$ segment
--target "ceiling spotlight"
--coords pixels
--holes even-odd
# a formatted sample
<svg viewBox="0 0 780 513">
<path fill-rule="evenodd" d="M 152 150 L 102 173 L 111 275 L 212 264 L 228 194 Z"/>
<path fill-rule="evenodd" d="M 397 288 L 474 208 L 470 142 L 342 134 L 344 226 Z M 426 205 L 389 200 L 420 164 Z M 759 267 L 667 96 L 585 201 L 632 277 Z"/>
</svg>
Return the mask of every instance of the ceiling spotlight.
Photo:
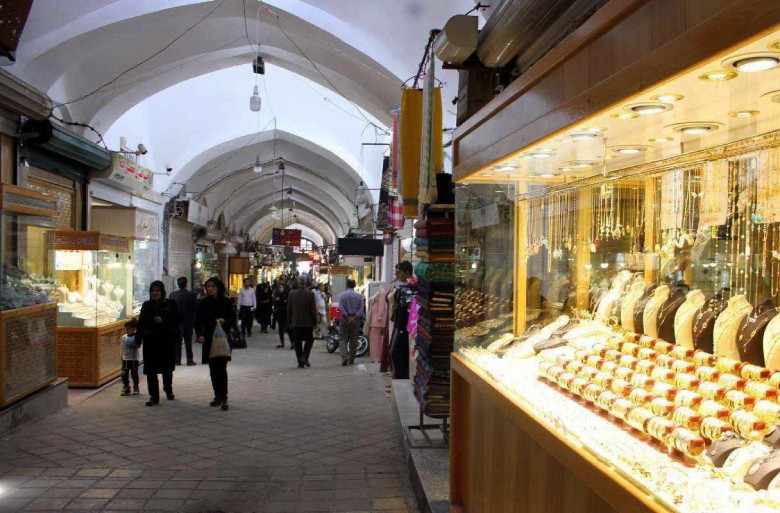
<svg viewBox="0 0 780 513">
<path fill-rule="evenodd" d="M 627 106 L 627 109 L 635 113 L 643 116 L 656 114 L 671 110 L 673 109 L 673 105 L 668 103 L 656 102 L 651 103 L 640 103 Z"/>
<path fill-rule="evenodd" d="M 771 91 L 763 94 L 762 93 L 761 98 L 766 99 L 775 103 L 780 103 L 780 90 L 774 90 L 776 91 Z"/>
<path fill-rule="evenodd" d="M 577 132 L 573 133 L 570 133 L 569 136 L 573 141 L 579 141 L 592 140 L 599 137 L 598 132 Z"/>
<path fill-rule="evenodd" d="M 673 138 L 669 137 L 658 137 L 656 138 L 652 138 L 648 140 L 651 142 L 660 143 L 664 143 L 673 141 Z"/>
<path fill-rule="evenodd" d="M 259 94 L 258 86 L 256 84 L 254 87 L 253 93 L 250 98 L 250 110 L 253 112 L 259 112 L 261 109 L 261 98 Z"/>
<path fill-rule="evenodd" d="M 574 168 L 568 166 L 564 166 L 559 168 L 559 170 L 562 172 L 568 172 L 572 170 Z"/>
<path fill-rule="evenodd" d="M 257 155 L 255 163 L 253 167 L 253 169 L 254 173 L 258 174 L 262 173 L 263 167 L 261 163 L 259 155 Z"/>
<path fill-rule="evenodd" d="M 704 81 L 715 82 L 719 82 L 729 80 L 735 78 L 737 75 L 737 73 L 733 71 L 721 70 L 714 70 L 700 74 L 698 78 Z"/>
<path fill-rule="evenodd" d="M 651 101 L 654 101 L 666 103 L 673 103 L 682 100 L 685 96 L 678 94 L 660 94 L 649 97 Z"/>
<path fill-rule="evenodd" d="M 647 151 L 647 147 L 643 146 L 615 146 L 608 148 L 614 152 L 623 155 L 631 155 L 641 153 Z"/>
<path fill-rule="evenodd" d="M 526 154 L 527 157 L 534 158 L 548 158 L 552 156 L 552 151 L 544 149 L 538 149 L 540 150 L 536 150 L 528 151 Z"/>
<path fill-rule="evenodd" d="M 481 176 L 493 176 L 493 173 L 486 171 L 480 172 Z"/>
<path fill-rule="evenodd" d="M 729 112 L 729 117 L 742 118 L 749 118 L 757 116 L 761 112 L 754 110 L 741 110 L 737 111 Z"/>
<path fill-rule="evenodd" d="M 686 123 L 681 123 L 668 126 L 664 128 L 671 128 L 673 131 L 683 133 L 689 135 L 701 135 L 713 132 L 723 126 L 719 123 L 711 122 L 688 122 Z"/>
<path fill-rule="evenodd" d="M 614 119 L 626 120 L 631 119 L 638 117 L 639 114 L 633 111 L 621 111 L 611 115 L 610 117 Z"/>
<path fill-rule="evenodd" d="M 497 170 L 495 171 L 503 172 L 507 172 L 512 171 L 516 169 L 516 166 L 510 165 L 503 165 L 493 169 Z"/>
<path fill-rule="evenodd" d="M 592 167 L 598 164 L 598 162 L 594 160 L 574 160 L 570 161 L 566 161 L 562 163 L 562 170 L 567 169 L 584 169 Z"/>
<path fill-rule="evenodd" d="M 293 189 L 291 185 L 288 189 L 287 194 L 288 195 L 292 195 L 293 193 Z"/>
<path fill-rule="evenodd" d="M 722 61 L 722 66 L 727 69 L 735 69 L 741 72 L 749 73 L 763 71 L 777 67 L 780 63 L 780 53 L 770 52 L 755 52 L 732 56 Z"/>
<path fill-rule="evenodd" d="M 277 166 L 279 171 L 284 171 L 285 169 L 285 165 L 283 161 L 279 161 L 278 166 Z"/>
<path fill-rule="evenodd" d="M 538 177 L 542 178 L 553 178 L 557 175 L 555 175 L 551 173 L 546 173 L 538 175 L 540 176 Z"/>
<path fill-rule="evenodd" d="M 589 127 L 585 128 L 585 131 L 591 133 L 601 133 L 607 130 L 605 127 L 591 126 L 593 127 Z"/>
</svg>

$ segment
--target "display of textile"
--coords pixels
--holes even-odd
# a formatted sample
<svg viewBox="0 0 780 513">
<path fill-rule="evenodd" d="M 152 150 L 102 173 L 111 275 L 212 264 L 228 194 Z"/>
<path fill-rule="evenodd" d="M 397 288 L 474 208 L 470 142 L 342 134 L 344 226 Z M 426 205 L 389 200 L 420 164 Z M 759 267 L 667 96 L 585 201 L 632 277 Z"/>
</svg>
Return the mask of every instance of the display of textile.
<svg viewBox="0 0 780 513">
<path fill-rule="evenodd" d="M 442 418 L 449 417 L 450 354 L 453 350 L 455 323 L 455 291 L 454 287 L 456 272 L 454 261 L 454 220 L 445 218 L 433 218 L 417 221 L 414 226 L 416 231 L 417 256 L 425 259 L 415 266 L 415 272 L 418 282 L 416 301 L 418 308 L 417 330 L 415 339 L 416 357 L 416 374 L 414 380 L 414 392 L 422 410 L 429 417 Z M 426 236 L 421 238 L 421 231 Z"/>
<path fill-rule="evenodd" d="M 442 153 L 442 123 L 441 90 L 435 87 L 435 68 L 434 59 L 430 57 L 427 71 L 424 79 L 422 129 L 421 138 L 418 204 L 422 205 L 434 203 L 437 199 L 436 174 L 441 171 L 443 162 Z"/>
</svg>

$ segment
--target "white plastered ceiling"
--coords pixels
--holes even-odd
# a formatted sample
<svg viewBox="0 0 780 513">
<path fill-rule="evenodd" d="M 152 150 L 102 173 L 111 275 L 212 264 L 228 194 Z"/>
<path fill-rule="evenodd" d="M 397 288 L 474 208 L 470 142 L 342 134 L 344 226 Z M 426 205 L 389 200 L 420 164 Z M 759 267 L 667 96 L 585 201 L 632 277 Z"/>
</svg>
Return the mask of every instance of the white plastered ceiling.
<svg viewBox="0 0 780 513">
<path fill-rule="evenodd" d="M 162 174 L 168 165 L 173 173 L 154 178 L 157 192 L 197 191 L 225 175 L 205 196 L 210 207 L 221 204 L 236 190 L 229 203 L 237 229 L 258 234 L 280 223 L 269 216 L 270 203 L 277 195 L 250 171 L 231 175 L 235 170 L 250 168 L 258 154 L 263 161 L 273 159 L 273 133 L 277 134 L 277 152 L 283 148 L 285 160 L 300 164 L 287 169 L 299 201 L 301 222 L 328 240 L 341 235 L 355 222 L 352 201 L 355 186 L 362 180 L 372 189 L 378 188 L 383 148 L 360 143 L 388 141 L 380 132 L 389 125 L 390 111 L 400 102 L 401 84 L 415 73 L 430 29 L 440 28 L 449 17 L 473 8 L 474 0 L 270 0 L 215 0 L 36 0 L 18 50 L 18 62 L 7 69 L 50 95 L 56 104 L 77 99 L 99 88 L 164 47 L 199 20 L 206 18 L 171 46 L 86 99 L 59 108 L 54 113 L 68 120 L 88 123 L 103 133 L 110 149 L 118 149 L 120 135 L 132 146 L 141 142 L 150 150 L 141 163 Z M 258 49 L 266 62 L 267 74 L 259 83 L 264 104 L 261 114 L 250 113 L 247 102 L 257 79 L 249 65 Z M 444 83 L 445 126 L 454 126 L 454 108 L 448 103 L 457 93 L 457 74 L 438 72 Z M 329 180 L 339 183 L 345 195 L 329 184 Z M 327 179 L 308 174 L 306 170 L 315 170 Z M 303 210 L 305 202 L 312 201 L 308 213 Z M 214 210 L 215 218 L 225 209 Z"/>
</svg>

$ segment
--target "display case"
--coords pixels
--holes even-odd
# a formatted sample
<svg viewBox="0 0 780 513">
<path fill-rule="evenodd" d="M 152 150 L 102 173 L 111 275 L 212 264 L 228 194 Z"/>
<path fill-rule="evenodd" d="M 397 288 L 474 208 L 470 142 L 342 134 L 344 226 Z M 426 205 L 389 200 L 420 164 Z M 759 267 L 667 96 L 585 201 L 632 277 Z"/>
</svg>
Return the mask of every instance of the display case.
<svg viewBox="0 0 780 513">
<path fill-rule="evenodd" d="M 57 377 L 56 356 L 56 305 L 50 299 L 53 288 L 53 261 L 50 257 L 53 240 L 50 235 L 55 225 L 56 199 L 38 192 L 2 183 L 0 187 L 0 296 L 0 408 L 23 398 L 55 381 Z"/>
<path fill-rule="evenodd" d="M 57 303 L 57 322 L 58 328 L 57 357 L 60 374 L 69 378 L 69 386 L 97 386 L 118 375 L 120 369 L 119 342 L 124 330 L 124 321 L 132 315 L 133 265 L 130 239 L 98 232 L 83 232 L 57 231 L 56 236 L 56 245 L 53 253 L 55 286 L 53 295 Z"/>
<path fill-rule="evenodd" d="M 93 230 L 125 237 L 131 240 L 132 281 L 133 285 L 130 296 L 127 300 L 133 314 L 137 316 L 144 301 L 149 300 L 149 285 L 160 277 L 159 215 L 133 207 L 93 206 L 91 226 Z"/>
<path fill-rule="evenodd" d="M 780 296 L 780 113 L 778 72 L 745 72 L 733 64 L 746 55 L 780 64 L 779 54 L 760 55 L 780 38 L 777 30 L 613 106 L 498 161 L 464 180 L 458 191 L 459 321 L 453 358 L 451 484 L 453 504 L 461 511 L 619 511 L 732 512 L 777 511 L 780 507 Z M 477 205 L 490 205 L 492 196 L 513 187 L 515 247 L 503 251 L 515 283 L 511 323 L 500 322 L 500 310 L 468 304 L 479 274 L 484 238 L 473 244 L 474 226 L 459 220 Z M 725 80 L 712 79 L 713 70 L 725 70 Z"/>
<path fill-rule="evenodd" d="M 250 274 L 250 262 L 248 257 L 229 257 L 228 262 L 228 291 L 231 298 L 237 298 L 239 292 L 243 287 L 243 281 L 245 278 L 254 279 Z"/>
</svg>

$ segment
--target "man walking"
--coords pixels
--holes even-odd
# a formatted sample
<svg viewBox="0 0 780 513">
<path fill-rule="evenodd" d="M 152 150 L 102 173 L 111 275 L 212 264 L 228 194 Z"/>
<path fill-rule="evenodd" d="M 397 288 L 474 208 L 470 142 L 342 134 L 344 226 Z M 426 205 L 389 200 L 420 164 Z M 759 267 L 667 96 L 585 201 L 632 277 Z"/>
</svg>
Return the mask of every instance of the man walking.
<svg viewBox="0 0 780 513">
<path fill-rule="evenodd" d="M 244 338 L 251 338 L 252 334 L 252 329 L 254 321 L 254 312 L 257 307 L 255 290 L 252 287 L 249 279 L 245 278 L 243 281 L 243 288 L 240 290 L 238 299 L 239 311 L 239 317 L 241 321 L 241 333 Z"/>
<path fill-rule="evenodd" d="M 299 368 L 310 367 L 309 359 L 313 341 L 313 328 L 316 322 L 317 316 L 314 294 L 305 287 L 306 278 L 302 275 L 297 278 L 298 287 L 290 292 L 287 301 L 287 319 L 292 340 L 295 345 L 295 350 Z"/>
<path fill-rule="evenodd" d="M 177 305 L 179 315 L 181 319 L 182 333 L 188 366 L 192 366 L 196 365 L 193 355 L 192 343 L 194 320 L 197 303 L 197 295 L 193 292 L 187 289 L 188 281 L 187 277 L 179 277 L 177 280 L 178 289 L 169 295 L 169 299 L 173 300 Z M 176 364 L 181 366 L 181 341 L 178 342 L 176 353 Z"/>
<path fill-rule="evenodd" d="M 358 342 L 357 341 L 360 331 L 362 321 L 365 315 L 365 301 L 363 296 L 354 290 L 356 284 L 354 280 L 348 279 L 346 283 L 347 290 L 340 295 L 339 300 L 339 308 L 341 315 L 339 326 L 340 344 L 339 346 L 342 359 L 342 366 L 353 364 L 357 351 Z"/>
</svg>

